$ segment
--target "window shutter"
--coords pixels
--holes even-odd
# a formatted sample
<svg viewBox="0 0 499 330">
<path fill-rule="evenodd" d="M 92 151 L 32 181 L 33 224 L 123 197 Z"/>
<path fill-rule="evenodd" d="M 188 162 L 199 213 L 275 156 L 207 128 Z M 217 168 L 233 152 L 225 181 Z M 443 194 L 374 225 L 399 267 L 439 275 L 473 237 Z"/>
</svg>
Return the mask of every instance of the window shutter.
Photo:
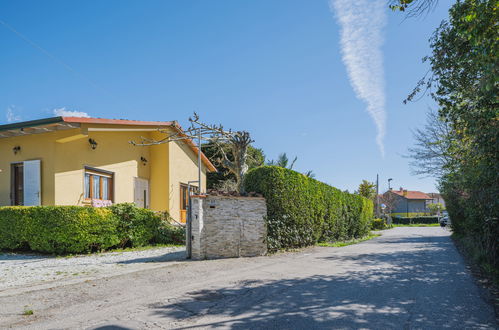
<svg viewBox="0 0 499 330">
<path fill-rule="evenodd" d="M 24 180 L 23 184 L 24 196 L 24 205 L 29 206 L 37 206 L 41 205 L 41 171 L 40 160 L 32 160 L 23 162 L 24 172 Z"/>
</svg>

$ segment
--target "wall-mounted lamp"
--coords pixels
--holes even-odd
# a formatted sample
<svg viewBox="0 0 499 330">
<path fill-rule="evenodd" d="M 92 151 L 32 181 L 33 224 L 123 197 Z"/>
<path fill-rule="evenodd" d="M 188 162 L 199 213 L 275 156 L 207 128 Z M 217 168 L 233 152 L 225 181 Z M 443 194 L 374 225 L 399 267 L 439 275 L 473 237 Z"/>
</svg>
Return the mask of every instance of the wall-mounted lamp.
<svg viewBox="0 0 499 330">
<path fill-rule="evenodd" d="M 98 144 L 97 143 L 95 140 L 90 138 L 88 141 L 93 151 L 94 150 L 95 150 Z"/>
<path fill-rule="evenodd" d="M 143 162 L 142 163 L 144 166 L 147 165 L 148 160 L 144 157 L 143 156 L 139 159 Z"/>
<path fill-rule="evenodd" d="M 21 151 L 21 147 L 20 146 L 16 146 L 12 149 L 14 153 L 15 154 L 16 154 Z"/>
</svg>

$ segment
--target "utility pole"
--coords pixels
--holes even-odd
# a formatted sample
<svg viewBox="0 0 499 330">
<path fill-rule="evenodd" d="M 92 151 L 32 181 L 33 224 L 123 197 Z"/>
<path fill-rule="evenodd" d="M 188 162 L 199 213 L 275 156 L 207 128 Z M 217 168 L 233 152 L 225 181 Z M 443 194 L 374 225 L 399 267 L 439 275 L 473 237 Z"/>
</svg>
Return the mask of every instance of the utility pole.
<svg viewBox="0 0 499 330">
<path fill-rule="evenodd" d="M 379 219 L 380 214 L 379 211 L 379 174 L 377 174 L 376 185 L 376 215 Z"/>
</svg>

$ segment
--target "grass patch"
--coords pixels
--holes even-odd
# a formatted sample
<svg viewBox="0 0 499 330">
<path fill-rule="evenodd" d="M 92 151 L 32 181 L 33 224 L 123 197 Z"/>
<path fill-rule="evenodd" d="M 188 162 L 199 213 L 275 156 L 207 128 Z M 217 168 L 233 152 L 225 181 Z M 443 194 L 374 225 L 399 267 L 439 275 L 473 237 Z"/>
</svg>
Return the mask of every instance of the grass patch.
<svg viewBox="0 0 499 330">
<path fill-rule="evenodd" d="M 317 243 L 318 246 L 325 247 L 341 247 L 355 244 L 372 239 L 376 237 L 381 236 L 380 234 L 370 234 L 362 238 L 344 241 L 334 242 L 323 242 Z"/>
<path fill-rule="evenodd" d="M 441 225 L 438 223 L 433 223 L 431 224 L 392 224 L 393 227 L 437 227 Z"/>
<path fill-rule="evenodd" d="M 23 315 L 27 316 L 35 314 L 34 313 L 34 311 L 30 309 L 26 309 L 28 310 L 24 310 L 22 314 Z"/>
</svg>

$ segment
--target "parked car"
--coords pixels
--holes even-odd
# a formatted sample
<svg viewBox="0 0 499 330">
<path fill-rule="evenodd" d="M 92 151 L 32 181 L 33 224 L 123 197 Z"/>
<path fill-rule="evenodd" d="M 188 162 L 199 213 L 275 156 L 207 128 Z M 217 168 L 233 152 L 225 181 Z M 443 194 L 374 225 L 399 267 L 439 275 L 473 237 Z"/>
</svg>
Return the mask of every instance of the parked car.
<svg viewBox="0 0 499 330">
<path fill-rule="evenodd" d="M 443 211 L 442 216 L 439 220 L 439 222 L 441 227 L 449 226 L 451 225 L 451 221 L 447 212 L 448 211 Z"/>
</svg>

